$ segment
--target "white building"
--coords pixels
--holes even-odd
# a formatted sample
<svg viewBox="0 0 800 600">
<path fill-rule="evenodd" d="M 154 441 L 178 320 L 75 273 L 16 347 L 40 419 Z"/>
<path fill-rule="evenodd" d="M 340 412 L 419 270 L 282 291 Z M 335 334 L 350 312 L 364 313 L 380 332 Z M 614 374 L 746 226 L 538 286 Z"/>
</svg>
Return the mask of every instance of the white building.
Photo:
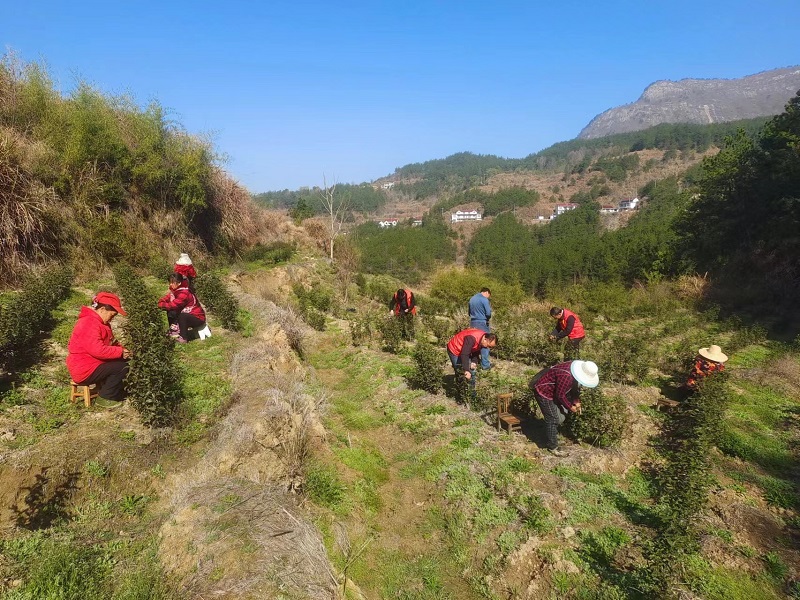
<svg viewBox="0 0 800 600">
<path fill-rule="evenodd" d="M 457 211 L 451 214 L 451 222 L 478 221 L 482 221 L 482 214 L 475 210 L 470 211 Z"/>
<path fill-rule="evenodd" d="M 637 208 L 640 201 L 638 197 L 628 200 L 623 200 L 619 202 L 619 210 L 633 210 Z"/>
<path fill-rule="evenodd" d="M 398 224 L 398 219 L 384 219 L 386 220 L 381 220 L 377 221 L 377 224 L 382 228 L 396 227 Z"/>
<path fill-rule="evenodd" d="M 613 214 L 618 212 L 618 207 L 611 205 L 602 205 L 600 209 L 600 213 L 603 214 Z"/>
<path fill-rule="evenodd" d="M 555 205 L 553 212 L 553 216 L 559 216 L 570 210 L 573 210 L 579 206 L 577 203 L 561 203 Z"/>
<path fill-rule="evenodd" d="M 391 189 L 394 185 L 396 183 L 392 182 L 386 182 L 382 184 L 382 188 L 385 189 Z"/>
</svg>

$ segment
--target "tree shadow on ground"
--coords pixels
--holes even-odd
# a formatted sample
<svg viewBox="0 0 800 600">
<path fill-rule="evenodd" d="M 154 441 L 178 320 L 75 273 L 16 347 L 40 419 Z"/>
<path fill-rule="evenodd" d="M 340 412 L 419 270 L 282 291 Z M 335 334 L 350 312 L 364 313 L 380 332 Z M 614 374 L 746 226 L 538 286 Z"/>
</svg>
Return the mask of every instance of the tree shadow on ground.
<svg viewBox="0 0 800 600">
<path fill-rule="evenodd" d="M 16 526 L 31 530 L 37 530 L 49 528 L 54 522 L 67 516 L 67 505 L 68 501 L 77 489 L 77 482 L 80 476 L 79 472 L 68 473 L 64 479 L 54 484 L 53 480 L 47 476 L 48 469 L 46 468 L 37 474 L 33 485 L 20 489 L 26 494 L 22 502 L 11 507 L 16 516 Z"/>
</svg>

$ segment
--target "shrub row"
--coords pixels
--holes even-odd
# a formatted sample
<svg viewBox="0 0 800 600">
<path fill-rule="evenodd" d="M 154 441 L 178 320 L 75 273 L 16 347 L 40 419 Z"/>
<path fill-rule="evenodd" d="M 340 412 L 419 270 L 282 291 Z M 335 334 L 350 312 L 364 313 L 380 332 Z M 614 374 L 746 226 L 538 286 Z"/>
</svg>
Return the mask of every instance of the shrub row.
<svg viewBox="0 0 800 600">
<path fill-rule="evenodd" d="M 227 288 L 217 274 L 213 272 L 206 272 L 197 277 L 194 283 L 198 298 L 220 321 L 224 328 L 234 331 L 240 331 L 242 326 L 239 314 L 239 302 Z"/>
<path fill-rule="evenodd" d="M 146 425 L 163 426 L 172 421 L 182 390 L 182 373 L 175 359 L 173 340 L 166 336 L 167 326 L 163 312 L 157 306 L 157 297 L 149 292 L 141 278 L 137 276 L 130 266 L 122 265 L 114 268 L 114 275 L 124 301 L 124 306 L 128 315 L 124 328 L 127 339 L 126 347 L 131 351 L 130 371 L 126 379 L 128 395 Z"/>
<path fill-rule="evenodd" d="M 682 565 L 683 559 L 700 548 L 697 526 L 701 512 L 707 502 L 708 492 L 713 480 L 710 451 L 718 443 L 723 432 L 724 414 L 728 402 L 727 373 L 718 373 L 701 381 L 698 391 L 683 402 L 678 411 L 665 423 L 662 450 L 664 461 L 655 478 L 660 518 L 659 534 L 646 551 L 652 597 L 671 598 L 672 584 Z"/>
<path fill-rule="evenodd" d="M 29 352 L 35 339 L 47 325 L 51 312 L 69 293 L 73 275 L 71 271 L 61 266 L 55 266 L 38 275 L 29 277 L 19 292 L 10 295 L 0 306 L 0 369 L 15 370 L 21 357 Z"/>
</svg>

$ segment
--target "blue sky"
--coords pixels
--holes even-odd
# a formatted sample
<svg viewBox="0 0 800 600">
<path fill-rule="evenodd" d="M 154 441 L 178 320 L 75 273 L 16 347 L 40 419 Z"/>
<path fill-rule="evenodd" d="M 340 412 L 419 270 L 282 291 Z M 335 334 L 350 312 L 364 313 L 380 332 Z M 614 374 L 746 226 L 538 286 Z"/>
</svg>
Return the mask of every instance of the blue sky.
<svg viewBox="0 0 800 600">
<path fill-rule="evenodd" d="M 800 4 L 797 0 L 660 2 L 616 0 L 601 2 L 467 1 L 341 2 L 204 2 L 113 2 L 43 0 L 24 3 L 4 0 L 0 4 L 0 41 L 26 62 L 44 61 L 63 93 L 69 93 L 80 79 L 110 94 L 130 93 L 141 105 L 155 99 L 190 132 L 210 135 L 230 174 L 253 192 L 322 184 L 323 176 L 346 183 L 369 181 L 392 173 L 396 167 L 465 151 L 521 158 L 559 141 L 572 139 L 597 113 L 636 100 L 647 85 L 659 79 L 739 77 L 774 68 L 800 64 Z"/>
</svg>

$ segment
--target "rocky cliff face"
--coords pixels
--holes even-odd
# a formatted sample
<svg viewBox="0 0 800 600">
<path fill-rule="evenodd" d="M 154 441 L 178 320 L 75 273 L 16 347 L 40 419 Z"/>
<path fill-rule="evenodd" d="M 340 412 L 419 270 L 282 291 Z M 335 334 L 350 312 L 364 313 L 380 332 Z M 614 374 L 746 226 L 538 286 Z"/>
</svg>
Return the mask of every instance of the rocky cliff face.
<svg viewBox="0 0 800 600">
<path fill-rule="evenodd" d="M 704 124 L 775 115 L 783 111 L 788 100 L 800 90 L 800 66 L 796 66 L 763 72 L 738 79 L 685 79 L 678 81 L 658 81 L 647 87 L 639 99 L 634 103 L 607 110 L 596 117 L 582 130 L 578 138 L 587 139 L 640 130 L 662 123 L 689 123 Z"/>
</svg>

